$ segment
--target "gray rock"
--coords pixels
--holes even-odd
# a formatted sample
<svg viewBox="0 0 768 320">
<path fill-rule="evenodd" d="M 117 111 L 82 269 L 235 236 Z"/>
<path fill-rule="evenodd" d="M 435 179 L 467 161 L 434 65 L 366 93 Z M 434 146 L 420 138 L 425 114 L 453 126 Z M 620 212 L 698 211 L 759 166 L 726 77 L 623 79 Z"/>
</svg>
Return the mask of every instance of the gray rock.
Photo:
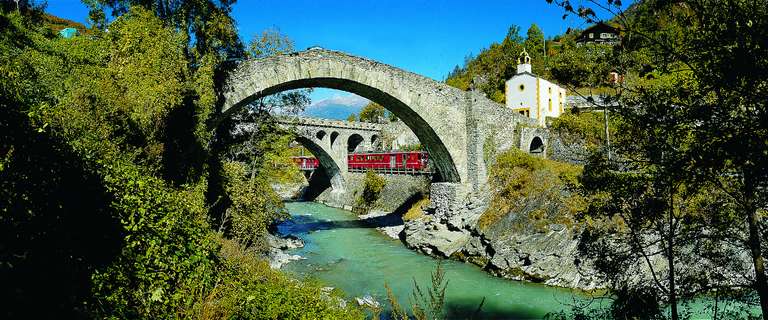
<svg viewBox="0 0 768 320">
<path fill-rule="evenodd" d="M 295 236 L 291 235 L 281 237 L 270 234 L 268 234 L 267 237 L 268 244 L 271 248 L 275 248 L 285 250 L 300 248 L 304 246 L 303 240 Z"/>
<path fill-rule="evenodd" d="M 271 269 L 279 269 L 285 264 L 294 261 L 300 260 L 305 258 L 298 255 L 294 255 L 288 254 L 279 249 L 271 248 L 267 256 Z"/>
<path fill-rule="evenodd" d="M 360 297 L 356 297 L 355 299 L 359 306 L 366 306 L 370 307 L 374 309 L 379 309 L 381 306 L 379 302 L 375 300 L 372 296 L 368 294 L 361 298 Z"/>
</svg>

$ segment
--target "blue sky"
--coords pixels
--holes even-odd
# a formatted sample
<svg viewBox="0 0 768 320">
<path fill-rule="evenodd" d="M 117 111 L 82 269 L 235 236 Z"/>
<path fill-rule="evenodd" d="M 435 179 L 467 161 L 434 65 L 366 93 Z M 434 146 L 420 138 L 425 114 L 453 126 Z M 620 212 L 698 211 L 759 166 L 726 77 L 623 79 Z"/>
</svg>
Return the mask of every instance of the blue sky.
<svg viewBox="0 0 768 320">
<path fill-rule="evenodd" d="M 369 58 L 441 81 L 454 66 L 463 64 L 464 57 L 471 53 L 475 54 L 492 43 L 501 41 L 511 24 L 520 25 L 522 36 L 532 23 L 536 23 L 548 37 L 563 33 L 570 27 L 582 28 L 586 26 L 577 18 L 562 19 L 563 10 L 542 0 L 403 0 L 399 1 L 381 0 L 332 1 L 312 0 L 239 0 L 232 11 L 241 37 L 247 41 L 254 35 L 265 29 L 277 28 L 294 40 L 297 51 L 313 46 L 319 46 Z M 87 10 L 79 0 L 48 0 L 48 13 L 84 23 L 87 19 Z M 349 94 L 332 90 L 315 90 L 312 96 L 314 102 L 335 97 L 344 97 Z"/>
</svg>

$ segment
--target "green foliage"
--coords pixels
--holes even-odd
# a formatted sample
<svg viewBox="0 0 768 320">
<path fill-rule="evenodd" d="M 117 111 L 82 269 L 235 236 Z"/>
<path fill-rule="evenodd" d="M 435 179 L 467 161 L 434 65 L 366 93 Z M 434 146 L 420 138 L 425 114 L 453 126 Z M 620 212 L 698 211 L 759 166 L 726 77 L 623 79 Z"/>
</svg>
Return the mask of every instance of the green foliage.
<svg viewBox="0 0 768 320">
<path fill-rule="evenodd" d="M 359 114 L 359 121 L 365 122 L 376 123 L 384 123 L 386 118 L 385 116 L 387 111 L 384 107 L 375 102 L 371 102 L 363 107 Z"/>
<path fill-rule="evenodd" d="M 278 220 L 286 218 L 288 214 L 285 210 L 281 199 L 275 194 L 267 180 L 261 175 L 250 177 L 247 173 L 246 165 L 239 162 L 229 161 L 224 163 L 225 190 L 232 204 L 226 211 L 225 224 L 229 226 L 228 231 L 230 236 L 247 247 L 252 247 L 260 251 L 268 249 L 265 236 L 269 225 Z"/>
<path fill-rule="evenodd" d="M 563 46 L 560 51 L 549 60 L 549 66 L 552 78 L 562 84 L 574 88 L 594 88 L 608 85 L 606 81 L 609 72 L 614 70 L 609 61 L 614 49 L 610 46 L 595 44 L 588 44 L 580 46 Z"/>
<path fill-rule="evenodd" d="M 605 140 L 604 125 L 604 117 L 603 113 L 593 112 L 566 112 L 559 117 L 553 119 L 549 127 L 568 143 L 576 143 L 580 142 L 585 143 L 588 148 L 594 148 L 603 144 Z M 610 132 L 616 131 L 609 127 Z"/>
<path fill-rule="evenodd" d="M 192 58 L 198 62 L 205 60 L 208 55 L 214 55 L 218 61 L 244 56 L 244 49 L 236 30 L 234 21 L 229 14 L 235 1 L 191 0 L 170 3 L 163 0 L 154 1 L 136 0 L 85 0 L 84 3 L 90 7 L 89 16 L 98 29 L 106 29 L 106 12 L 110 12 L 115 17 L 122 16 L 134 8 L 140 8 L 159 18 L 172 29 L 181 31 L 186 42 L 186 47 L 190 49 L 193 54 Z"/>
<path fill-rule="evenodd" d="M 357 121 L 357 115 L 353 113 L 354 114 L 350 114 L 347 118 L 348 123 L 349 122 L 353 122 Z"/>
<path fill-rule="evenodd" d="M 768 318 L 768 287 L 763 262 L 764 233 L 758 231 L 760 208 L 765 207 L 766 155 L 765 119 L 768 112 L 765 74 L 768 70 L 768 46 L 756 45 L 768 37 L 768 10 L 765 2 L 693 0 L 687 1 L 654 1 L 639 1 L 613 20 L 622 28 L 623 42 L 606 56 L 609 65 L 626 75 L 626 83 L 619 85 L 610 115 L 620 119 L 616 129 L 616 142 L 610 149 L 616 157 L 594 156 L 585 168 L 584 186 L 599 199 L 590 206 L 589 216 L 610 219 L 620 216 L 630 233 L 597 230 L 584 246 L 588 255 L 614 263 L 601 266 L 614 281 L 614 288 L 630 291 L 637 289 L 627 278 L 628 265 L 647 264 L 649 251 L 665 262 L 664 266 L 648 266 L 663 276 L 647 286 L 656 293 L 645 297 L 670 302 L 670 318 L 678 319 L 677 300 L 691 296 L 701 282 L 700 274 L 707 274 L 707 285 L 697 292 L 712 290 L 719 293 L 726 284 L 730 273 L 753 274 L 752 286 L 760 300 L 763 316 Z M 567 11 L 591 22 L 596 20 L 598 8 L 620 8 L 614 1 L 596 1 L 589 5 L 574 8 L 569 1 L 555 1 Z M 742 254 L 751 256 L 751 270 L 732 264 L 732 257 Z M 717 200 L 701 207 L 697 203 L 708 196 Z M 632 318 L 633 306 L 618 301 L 617 306 L 627 308 Z M 690 269 L 688 261 L 708 261 Z M 661 244 L 650 243 L 645 237 L 661 239 Z M 705 239 L 707 250 L 701 250 L 699 239 Z M 725 248 L 733 249 L 729 258 Z"/>
<path fill-rule="evenodd" d="M 364 185 L 362 192 L 356 200 L 356 207 L 355 211 L 360 214 L 367 213 L 379 198 L 382 191 L 386 185 L 386 179 L 370 170 L 366 172 L 363 183 Z"/>
<path fill-rule="evenodd" d="M 364 319 L 364 314 L 349 303 L 343 308 L 338 306 L 340 297 L 335 295 L 326 296 L 319 285 L 299 282 L 277 271 L 272 270 L 267 263 L 256 258 L 252 252 L 246 249 L 236 241 L 222 240 L 222 249 L 220 254 L 223 260 L 217 270 L 221 282 L 195 305 L 195 318 L 204 319 Z"/>
<path fill-rule="evenodd" d="M 529 28 L 526 33 L 526 38 L 523 44 L 526 51 L 531 56 L 532 71 L 536 74 L 545 74 L 545 63 L 544 44 L 545 42 L 544 35 L 541 29 L 534 23 Z"/>
<path fill-rule="evenodd" d="M 413 288 L 409 301 L 411 305 L 411 315 L 402 307 L 389 286 L 385 282 L 385 286 L 387 293 L 387 299 L 390 304 L 392 312 L 391 318 L 398 320 L 407 320 L 413 318 L 419 320 L 427 320 L 446 319 L 444 308 L 445 304 L 445 292 L 449 282 L 445 277 L 445 270 L 441 262 L 438 262 L 435 271 L 431 273 L 431 286 L 424 290 L 413 278 Z"/>
<path fill-rule="evenodd" d="M 513 222 L 519 227 L 523 225 L 532 225 L 538 230 L 543 231 L 548 224 L 557 223 L 569 225 L 573 223 L 575 215 L 585 204 L 585 199 L 572 192 L 578 185 L 577 178 L 582 170 L 576 166 L 559 162 L 534 157 L 517 149 L 512 149 L 498 154 L 495 164 L 491 167 L 489 179 L 493 192 L 490 206 L 481 216 L 477 225 L 482 229 L 496 228 L 502 231 L 506 227 L 511 227 Z"/>
<path fill-rule="evenodd" d="M 294 51 L 294 44 L 292 40 L 283 34 L 277 29 L 267 29 L 252 39 L 249 45 L 248 55 L 252 58 L 262 58 L 277 55 L 290 53 Z"/>
<path fill-rule="evenodd" d="M 445 83 L 463 90 L 477 89 L 483 92 L 491 99 L 500 103 L 505 103 L 505 82 L 515 74 L 519 55 L 524 48 L 531 57 L 533 73 L 547 79 L 552 79 L 563 85 L 581 92 L 596 88 L 605 88 L 597 91 L 602 94 L 610 85 L 607 81 L 607 74 L 612 71 L 619 71 L 609 61 L 613 54 L 613 48 L 605 45 L 590 45 L 576 46 L 575 39 L 578 34 L 575 30 L 545 41 L 544 34 L 537 25 L 532 24 L 527 31 L 525 40 L 519 36 L 520 30 L 518 26 L 512 26 L 501 44 L 493 43 L 475 57 L 467 56 L 463 67 L 456 66 L 447 76 Z M 547 51 L 545 55 L 544 48 L 545 42 Z"/>
<path fill-rule="evenodd" d="M 228 311 L 242 318 L 264 318 L 263 309 L 273 313 L 265 316 L 275 318 L 361 318 L 358 311 L 342 310 L 314 294 L 318 290 L 267 270 L 264 264 L 252 258 L 238 262 L 219 255 L 221 243 L 209 224 L 208 179 L 219 174 L 216 170 L 209 176 L 203 163 L 212 133 L 207 125 L 217 98 L 214 75 L 224 43 L 216 43 L 221 37 L 202 38 L 227 28 L 228 19 L 213 7 L 213 13 L 190 27 L 198 35 L 195 47 L 206 46 L 213 54 L 188 57 L 189 39 L 172 24 L 157 17 L 163 10 L 148 11 L 133 5 L 103 33 L 95 30 L 93 37 L 57 38 L 31 19 L 15 14 L 0 13 L 0 221 L 3 249 L 0 255 L 0 280 L 14 296 L 3 313 L 13 318 L 185 318 L 198 317 L 208 297 L 217 297 L 233 303 Z M 223 170 L 240 224 L 237 234 L 244 239 L 247 225 L 260 227 L 251 234 L 259 234 L 281 211 L 266 181 L 280 170 L 269 161 L 282 153 L 260 145 L 259 163 L 249 166 L 229 162 Z M 265 141 L 288 144 L 284 133 Z M 218 295 L 224 285 L 237 291 Z M 262 197 L 250 198 L 252 192 Z"/>
<path fill-rule="evenodd" d="M 107 268 L 98 271 L 93 275 L 94 297 L 99 307 L 98 313 L 124 318 L 146 318 L 159 316 L 185 316 L 186 310 L 190 310 L 197 298 L 213 286 L 215 278 L 214 272 L 215 260 L 213 254 L 217 247 L 210 237 L 206 217 L 204 199 L 200 191 L 192 190 L 173 191 L 166 188 L 160 179 L 143 176 L 135 165 L 121 161 L 112 163 L 101 169 L 107 189 L 115 198 L 112 207 L 119 216 L 125 232 L 124 245 L 119 255 Z"/>
<path fill-rule="evenodd" d="M 435 271 L 431 273 L 431 286 L 426 288 L 426 292 L 414 279 L 413 284 L 413 290 L 411 300 L 412 310 L 416 319 L 435 319 L 444 318 L 445 291 L 449 282 L 445 277 L 445 271 L 442 265 L 442 262 L 438 262 Z"/>
</svg>

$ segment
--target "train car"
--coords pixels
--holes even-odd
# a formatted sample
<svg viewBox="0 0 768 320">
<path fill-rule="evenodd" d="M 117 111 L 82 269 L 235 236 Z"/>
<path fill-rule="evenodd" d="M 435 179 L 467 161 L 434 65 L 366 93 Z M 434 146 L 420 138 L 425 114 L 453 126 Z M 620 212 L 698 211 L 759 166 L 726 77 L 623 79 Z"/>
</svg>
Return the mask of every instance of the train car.
<svg viewBox="0 0 768 320">
<path fill-rule="evenodd" d="M 301 169 L 304 170 L 311 170 L 315 169 L 319 167 L 319 161 L 318 159 L 314 157 L 300 156 L 295 156 L 297 157 L 292 157 L 293 162 Z"/>
<path fill-rule="evenodd" d="M 368 170 L 396 172 L 427 172 L 429 156 L 427 152 L 423 151 L 402 152 L 398 151 L 393 152 L 373 153 L 353 153 L 348 155 L 348 167 L 350 171 L 364 171 Z"/>
</svg>

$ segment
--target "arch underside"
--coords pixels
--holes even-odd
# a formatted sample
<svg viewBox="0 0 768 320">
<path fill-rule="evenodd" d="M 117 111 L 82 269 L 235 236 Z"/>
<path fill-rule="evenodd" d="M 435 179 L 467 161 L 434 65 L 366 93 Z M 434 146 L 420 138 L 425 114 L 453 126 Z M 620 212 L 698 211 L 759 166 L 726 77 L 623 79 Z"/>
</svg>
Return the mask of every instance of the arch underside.
<svg viewBox="0 0 768 320">
<path fill-rule="evenodd" d="M 334 190 L 344 190 L 344 180 L 339 166 L 330 154 L 325 150 L 321 146 L 311 139 L 300 135 L 296 135 L 295 140 L 310 151 L 318 160 L 320 165 L 320 169 L 324 172 L 324 174 L 329 180 L 327 185 L 323 185 L 323 181 L 320 185 L 314 186 L 310 185 L 310 187 L 321 188 L 322 190 L 315 190 L 318 194 L 324 190 L 325 188 L 330 187 Z"/>
<path fill-rule="evenodd" d="M 411 129 L 430 154 L 430 158 L 436 172 L 432 179 L 436 182 L 461 182 L 461 178 L 455 166 L 453 158 L 443 142 L 430 125 L 416 112 L 410 107 L 398 99 L 389 94 L 378 89 L 352 80 L 327 77 L 317 77 L 288 81 L 263 89 L 236 103 L 224 112 L 228 113 L 257 99 L 287 90 L 320 87 L 345 91 L 359 95 L 386 107 L 389 111 L 393 113 Z"/>
</svg>

